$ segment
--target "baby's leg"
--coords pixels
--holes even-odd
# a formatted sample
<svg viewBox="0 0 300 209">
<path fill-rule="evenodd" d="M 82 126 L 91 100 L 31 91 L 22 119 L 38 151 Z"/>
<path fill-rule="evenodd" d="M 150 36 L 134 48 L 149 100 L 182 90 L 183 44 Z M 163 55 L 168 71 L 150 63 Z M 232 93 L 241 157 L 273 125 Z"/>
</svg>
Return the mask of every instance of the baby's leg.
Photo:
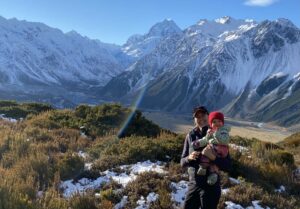
<svg viewBox="0 0 300 209">
<path fill-rule="evenodd" d="M 206 175 L 207 171 L 207 169 L 209 166 L 209 160 L 206 156 L 202 155 L 201 154 L 200 159 L 199 168 L 197 172 L 197 175 L 201 175 L 202 176 Z"/>
<path fill-rule="evenodd" d="M 218 178 L 218 174 L 216 173 L 210 173 L 207 178 L 207 182 L 209 185 L 213 185 L 217 182 Z"/>
<path fill-rule="evenodd" d="M 207 179 L 207 183 L 210 185 L 214 185 L 217 182 L 218 178 L 219 168 L 214 164 L 213 164 L 209 166 L 209 171 L 210 173 Z"/>
<path fill-rule="evenodd" d="M 215 145 L 213 144 L 208 144 L 202 151 L 201 153 L 203 153 L 201 154 L 210 158 L 212 157 L 211 155 L 217 156 L 216 150 L 214 149 Z"/>
<path fill-rule="evenodd" d="M 197 175 L 201 175 L 202 176 L 206 175 L 207 169 L 204 165 L 199 164 L 199 168 L 197 172 Z"/>
</svg>

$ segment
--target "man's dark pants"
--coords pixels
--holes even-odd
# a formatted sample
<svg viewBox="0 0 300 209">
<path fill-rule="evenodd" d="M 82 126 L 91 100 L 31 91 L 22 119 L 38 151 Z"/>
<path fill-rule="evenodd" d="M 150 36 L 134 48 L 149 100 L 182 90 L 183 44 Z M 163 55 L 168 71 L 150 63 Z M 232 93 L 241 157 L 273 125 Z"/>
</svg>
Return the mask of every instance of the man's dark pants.
<svg viewBox="0 0 300 209">
<path fill-rule="evenodd" d="M 188 186 L 188 190 L 183 208 L 186 209 L 199 209 L 199 207 L 202 209 L 216 209 L 220 198 L 221 196 L 221 190 L 219 182 L 212 186 L 205 184 L 207 185 L 200 185 L 195 183 L 197 182 L 193 181 L 190 181 Z"/>
</svg>

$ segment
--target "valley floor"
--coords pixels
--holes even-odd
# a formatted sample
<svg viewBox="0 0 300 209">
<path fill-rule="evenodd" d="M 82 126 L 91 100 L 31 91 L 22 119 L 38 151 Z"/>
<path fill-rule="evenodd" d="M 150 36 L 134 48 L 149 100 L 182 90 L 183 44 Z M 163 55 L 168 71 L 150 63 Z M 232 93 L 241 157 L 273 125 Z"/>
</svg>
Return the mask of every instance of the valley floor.
<svg viewBox="0 0 300 209">
<path fill-rule="evenodd" d="M 275 143 L 280 141 L 292 134 L 296 131 L 296 127 L 288 129 L 286 128 L 267 123 L 263 123 L 247 121 L 239 120 L 232 118 L 225 118 L 226 123 L 231 126 L 231 135 L 234 136 L 238 135 L 238 136 L 250 138 L 256 138 L 263 141 L 267 141 Z M 161 112 L 144 111 L 143 113 L 146 118 L 153 121 L 160 126 L 164 128 L 172 131 L 178 133 L 188 133 L 193 127 L 193 120 L 191 115 L 184 115 Z"/>
</svg>

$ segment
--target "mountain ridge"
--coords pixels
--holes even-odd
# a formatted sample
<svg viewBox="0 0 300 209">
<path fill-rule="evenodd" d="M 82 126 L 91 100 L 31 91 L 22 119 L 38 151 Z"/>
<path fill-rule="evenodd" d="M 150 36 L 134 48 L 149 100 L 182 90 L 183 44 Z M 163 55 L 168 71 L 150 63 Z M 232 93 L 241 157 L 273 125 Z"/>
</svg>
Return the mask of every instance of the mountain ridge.
<svg viewBox="0 0 300 209">
<path fill-rule="evenodd" d="M 128 104 L 138 97 L 142 97 L 140 107 L 167 111 L 187 112 L 196 105 L 201 104 L 207 105 L 212 109 L 222 109 L 231 116 L 248 117 L 254 119 L 263 118 L 256 111 L 263 115 L 265 107 L 274 105 L 274 101 L 284 98 L 288 101 L 298 101 L 297 94 L 293 93 L 298 89 L 298 83 L 293 77 L 299 73 L 299 62 L 297 58 L 300 53 L 300 29 L 289 20 L 282 18 L 273 21 L 267 20 L 260 22 L 248 19 L 244 20 L 227 16 L 213 20 L 201 19 L 195 24 L 183 29 L 179 28 L 173 20 L 166 19 L 152 26 L 146 34 L 130 36 L 123 46 L 108 44 L 82 36 L 75 31 L 64 33 L 58 29 L 54 29 L 42 23 L 34 23 L 12 19 L 0 18 L 0 39 L 1 51 L 0 80 L 1 98 L 29 100 L 36 97 L 38 101 L 54 103 L 58 106 L 73 106 L 79 103 L 90 103 L 94 104 L 105 101 L 117 101 Z M 286 79 L 282 82 L 273 79 L 274 84 L 268 84 L 266 79 L 281 73 L 287 75 Z M 276 115 L 266 117 L 271 120 L 276 119 Z M 278 123 L 288 124 L 288 118 Z M 276 88 L 271 87 L 279 82 Z M 278 93 L 273 92 L 277 88 Z M 279 108 L 279 112 L 285 108 Z M 243 99 L 239 98 L 244 94 Z"/>
</svg>

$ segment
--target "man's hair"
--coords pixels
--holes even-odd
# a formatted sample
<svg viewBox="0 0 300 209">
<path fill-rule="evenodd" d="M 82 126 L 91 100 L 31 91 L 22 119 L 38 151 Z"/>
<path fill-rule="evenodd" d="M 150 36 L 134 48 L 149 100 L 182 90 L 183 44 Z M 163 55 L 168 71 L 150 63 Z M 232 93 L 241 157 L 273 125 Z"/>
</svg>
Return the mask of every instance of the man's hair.
<svg viewBox="0 0 300 209">
<path fill-rule="evenodd" d="M 205 106 L 197 106 L 199 107 L 195 107 L 193 110 L 193 117 L 195 117 L 198 112 L 201 112 L 205 114 L 209 115 L 209 111 L 207 110 Z"/>
</svg>

